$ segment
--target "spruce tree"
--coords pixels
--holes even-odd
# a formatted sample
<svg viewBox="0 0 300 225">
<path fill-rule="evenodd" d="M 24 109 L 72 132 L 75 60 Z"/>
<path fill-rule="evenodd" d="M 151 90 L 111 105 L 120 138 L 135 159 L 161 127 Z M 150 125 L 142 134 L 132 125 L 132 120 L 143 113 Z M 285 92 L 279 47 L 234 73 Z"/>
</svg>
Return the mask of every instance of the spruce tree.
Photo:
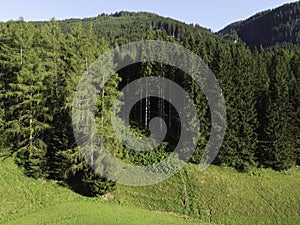
<svg viewBox="0 0 300 225">
<path fill-rule="evenodd" d="M 218 57 L 228 63 L 223 63 L 219 62 L 219 66 L 224 66 L 224 68 L 220 68 L 222 76 L 220 76 L 221 84 L 223 90 L 226 103 L 227 117 L 227 128 L 226 133 L 222 147 L 217 158 L 217 163 L 223 163 L 234 167 L 241 170 L 247 170 L 256 165 L 256 161 L 255 154 L 257 146 L 257 135 L 256 131 L 258 126 L 257 119 L 257 112 L 255 106 L 256 99 L 255 98 L 255 93 L 254 76 L 251 68 L 253 63 L 251 54 L 244 45 L 233 45 L 230 49 L 231 55 L 230 57 L 232 60 L 228 62 L 225 55 Z"/>
<path fill-rule="evenodd" d="M 10 83 L 6 94 L 10 99 L 12 103 L 9 110 L 10 117 L 8 121 L 7 133 L 14 139 L 14 146 L 11 150 L 18 164 L 24 167 L 26 175 L 37 177 L 44 176 L 46 171 L 45 166 L 45 156 L 47 148 L 44 140 L 46 131 L 50 128 L 49 121 L 50 123 L 52 117 L 50 116 L 48 107 L 46 106 L 47 96 L 45 91 L 46 87 L 44 83 L 47 78 L 41 62 L 33 46 L 35 39 L 36 31 L 34 27 L 22 21 L 19 21 L 14 28 L 13 32 L 15 43 L 15 49 L 20 52 L 19 57 L 19 65 L 20 70 L 15 73 L 15 82 Z"/>
<path fill-rule="evenodd" d="M 102 162 L 98 162 L 97 152 L 102 150 L 96 148 L 100 147 L 93 144 L 95 137 L 87 137 L 90 133 L 90 126 L 85 126 L 80 129 L 80 137 L 89 141 L 91 143 L 84 143 L 91 148 L 84 152 L 80 151 L 75 142 L 74 135 L 69 133 L 73 130 L 71 119 L 75 120 L 79 119 L 88 118 L 95 112 L 84 111 L 80 118 L 73 118 L 71 108 L 75 91 L 79 91 L 82 98 L 90 99 L 89 90 L 76 90 L 79 80 L 84 73 L 88 78 L 94 75 L 99 78 L 91 81 L 97 90 L 99 86 L 102 78 L 98 76 L 107 75 L 107 73 L 102 74 L 101 65 L 94 64 L 96 57 L 101 55 L 108 49 L 108 45 L 103 39 L 97 40 L 92 27 L 90 27 L 86 32 L 80 24 L 77 24 L 71 28 L 71 32 L 67 35 L 66 44 L 64 48 L 64 54 L 70 57 L 64 58 L 65 66 L 65 71 L 67 75 L 66 83 L 64 91 L 64 108 L 60 111 L 64 113 L 63 135 L 69 138 L 69 145 L 66 145 L 56 151 L 56 161 L 61 162 L 59 167 L 64 180 L 66 180 L 70 186 L 80 193 L 91 196 L 99 195 L 111 190 L 114 186 L 113 182 L 109 181 L 100 173 L 94 171 Z M 114 80 L 115 77 L 110 80 L 111 84 L 106 85 L 101 92 L 98 101 L 94 103 L 99 110 L 97 109 L 95 122 L 99 130 L 99 133 L 92 135 L 99 135 L 103 140 L 107 140 L 108 145 L 114 146 L 113 138 L 111 140 L 112 127 L 109 125 L 111 105 L 115 95 L 113 94 L 118 84 L 118 79 Z M 117 151 L 116 148 L 112 148 L 108 147 L 109 150 L 113 149 Z M 113 64 L 111 60 L 110 64 L 113 69 Z M 106 99 L 111 99 L 107 103 Z"/>
<path fill-rule="evenodd" d="M 47 104 L 53 118 L 47 139 L 47 165 L 49 172 L 49 178 L 60 179 L 60 175 L 61 170 L 60 168 L 61 162 L 59 158 L 56 158 L 56 154 L 58 150 L 66 148 L 70 143 L 70 140 L 72 136 L 72 130 L 70 126 L 66 128 L 66 124 L 71 123 L 71 121 L 65 111 L 65 99 L 68 97 L 64 91 L 68 88 L 66 81 L 68 75 L 64 70 L 65 62 L 64 64 L 63 57 L 70 57 L 68 54 L 63 55 L 64 37 L 58 22 L 53 18 L 52 20 L 40 27 L 38 50 L 39 55 L 42 60 L 48 79 L 46 80 L 48 99 Z"/>
<path fill-rule="evenodd" d="M 266 122 L 267 124 L 264 131 L 265 135 L 265 138 L 263 146 L 263 151 L 264 165 L 272 168 L 276 170 L 285 170 L 295 165 L 296 159 L 295 141 L 293 137 L 294 127 L 292 119 L 292 106 L 289 97 L 289 68 L 288 70 L 289 62 L 287 54 L 283 51 L 277 51 L 272 54 L 269 63 L 270 63 L 269 72 L 270 79 L 269 98 L 266 112 L 267 118 Z"/>
<path fill-rule="evenodd" d="M 291 59 L 290 66 L 291 64 L 291 71 L 290 90 L 290 101 L 292 105 L 293 109 L 293 114 L 292 112 L 293 117 L 293 121 L 294 127 L 293 137 L 295 141 L 296 160 L 297 165 L 300 165 L 300 91 L 299 87 L 300 83 L 300 50 L 296 51 Z"/>
</svg>

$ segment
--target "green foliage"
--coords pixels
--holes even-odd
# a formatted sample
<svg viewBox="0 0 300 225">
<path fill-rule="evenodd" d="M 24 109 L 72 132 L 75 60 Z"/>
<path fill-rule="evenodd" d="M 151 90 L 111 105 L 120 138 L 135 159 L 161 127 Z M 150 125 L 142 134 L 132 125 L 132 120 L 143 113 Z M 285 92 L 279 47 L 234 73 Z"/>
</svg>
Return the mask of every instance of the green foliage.
<svg viewBox="0 0 300 225">
<path fill-rule="evenodd" d="M 90 66 L 97 58 L 113 46 L 144 39 L 164 40 L 182 45 L 202 57 L 216 75 L 226 102 L 227 112 L 227 130 L 223 145 L 214 163 L 220 165 L 227 165 L 243 171 L 251 171 L 257 167 L 268 167 L 278 170 L 287 170 L 300 162 L 299 137 L 299 94 L 300 54 L 297 48 L 265 50 L 261 48 L 251 52 L 243 42 L 236 40 L 238 32 L 232 31 L 231 40 L 225 40 L 198 26 L 189 25 L 149 13 L 120 12 L 115 14 L 80 20 L 72 20 L 29 23 L 22 21 L 0 23 L 0 120 L 1 156 L 14 156 L 15 161 L 22 167 L 27 175 L 37 178 L 44 177 L 68 183 L 71 188 L 86 195 L 97 195 L 112 190 L 115 184 L 92 171 L 90 165 L 102 165 L 106 157 L 99 158 L 93 153 L 94 144 L 91 140 L 89 156 L 83 155 L 77 146 L 73 132 L 71 108 L 77 85 L 84 72 L 91 74 L 96 72 L 110 74 L 116 66 L 113 57 L 106 62 L 109 67 L 106 71 Z M 105 146 L 113 156 L 127 163 L 138 165 L 151 165 L 167 158 L 177 145 L 180 135 L 180 122 L 178 112 L 166 101 L 162 100 L 167 91 L 172 94 L 172 90 L 165 90 L 163 84 L 160 87 L 160 98 L 146 98 L 137 103 L 132 110 L 131 115 L 130 128 L 137 137 L 146 138 L 149 133 L 149 121 L 158 116 L 165 120 L 168 130 L 166 137 L 161 145 L 149 152 L 138 152 L 131 149 L 126 149 L 114 133 L 111 123 L 111 107 L 121 89 L 131 82 L 141 77 L 160 76 L 176 82 L 188 93 L 195 104 L 199 116 L 200 124 L 199 140 L 196 151 L 190 162 L 199 163 L 203 156 L 210 133 L 211 114 L 206 97 L 199 86 L 182 71 L 169 65 L 152 62 L 144 62 L 131 65 L 119 71 L 107 81 L 96 102 L 96 122 L 99 136 L 103 139 Z M 275 21 L 285 21 L 287 10 L 292 9 L 291 20 L 294 21 L 294 15 L 298 13 L 298 2 L 275 10 L 258 15 L 251 19 L 249 23 L 276 17 Z M 293 36 L 297 26 L 290 25 L 288 35 L 293 44 Z M 85 139 L 90 132 L 83 129 L 80 134 Z M 125 126 L 120 120 L 118 125 L 122 130 Z M 128 55 L 118 61 L 130 59 Z M 242 21 L 235 26 L 244 26 Z M 131 145 L 138 146 L 139 140 Z M 95 85 L 102 82 L 94 80 Z M 180 59 L 180 52 L 175 56 Z M 87 91 L 83 96 L 90 96 Z M 190 127 L 194 125 L 191 119 Z M 82 114 L 82 118 L 89 116 Z"/>
<path fill-rule="evenodd" d="M 46 105 L 47 97 L 45 93 L 46 88 L 43 83 L 47 78 L 44 73 L 44 69 L 34 47 L 35 39 L 35 32 L 33 26 L 21 21 L 16 24 L 16 27 L 12 28 L 12 32 L 15 38 L 13 48 L 20 52 L 18 65 L 19 69 L 12 75 L 16 78 L 10 84 L 9 82 L 4 96 L 9 100 L 10 105 L 7 113 L 8 117 L 6 121 L 7 125 L 6 132 L 9 137 L 11 142 L 14 143 L 11 152 L 15 157 L 17 162 L 26 169 L 26 173 L 30 176 L 38 177 L 44 175 L 43 166 L 44 168 L 46 148 L 43 138 L 46 130 L 50 128 L 49 122 L 52 118 Z"/>
<path fill-rule="evenodd" d="M 2 54 L 0 63 L 1 67 L 1 102 L 3 108 L 0 115 L 1 129 L 5 129 L 2 134 L 3 138 L 1 156 L 13 155 L 16 162 L 24 169 L 24 173 L 35 178 L 42 177 L 47 177 L 59 180 L 66 180 L 70 181 L 71 177 L 65 177 L 75 161 L 80 159 L 79 164 L 84 164 L 84 158 L 71 158 L 77 155 L 67 155 L 71 149 L 76 149 L 76 144 L 72 133 L 71 108 L 73 96 L 79 79 L 83 73 L 99 54 L 101 54 L 108 46 L 103 40 L 97 41 L 91 27 L 90 32 L 85 33 L 80 26 L 74 26 L 70 34 L 63 34 L 57 21 L 53 20 L 37 29 L 32 25 L 23 21 L 10 22 L 3 26 L 3 35 L 1 35 L 1 43 Z M 102 193 L 107 189 L 105 182 L 110 183 L 92 174 L 91 170 L 85 162 L 79 182 L 84 183 L 90 195 Z M 95 180 L 95 185 L 90 184 Z M 63 154 L 65 158 L 59 158 Z M 13 51 L 16 54 L 10 55 Z"/>
<path fill-rule="evenodd" d="M 294 138 L 294 133 L 298 131 L 294 124 L 297 124 L 291 101 L 292 96 L 290 96 L 289 83 L 292 79 L 290 73 L 287 73 L 289 64 L 289 56 L 284 55 L 285 53 L 281 51 L 277 51 L 272 54 L 270 64 L 273 68 L 269 70 L 269 75 L 271 82 L 269 90 L 269 98 L 266 107 L 266 124 L 264 132 L 265 136 L 262 145 L 264 163 L 267 167 L 271 167 L 277 170 L 284 170 L 292 167 L 295 163 L 297 142 Z"/>
<path fill-rule="evenodd" d="M 286 4 L 275 9 L 259 13 L 253 16 L 246 20 L 236 23 L 230 25 L 218 32 L 226 38 L 231 39 L 236 35 L 232 35 L 237 33 L 239 38 L 246 42 L 249 47 L 253 49 L 261 46 L 266 47 L 275 47 L 273 46 L 288 48 L 295 48 L 299 47 L 300 43 L 300 26 L 299 19 L 300 9 L 300 5 L 299 1 L 297 1 L 292 3 Z"/>
<path fill-rule="evenodd" d="M 256 130 L 258 125 L 257 120 L 257 110 L 255 107 L 256 100 L 255 91 L 255 79 L 253 71 L 253 60 L 250 51 L 243 45 L 238 44 L 224 49 L 217 45 L 212 65 L 218 72 L 220 77 L 220 81 L 226 103 L 227 119 L 227 129 L 223 144 L 216 160 L 217 163 L 229 165 L 243 171 L 253 166 L 256 166 L 255 152 L 257 148 L 257 135 Z M 216 63 L 215 60 L 219 60 Z"/>
</svg>

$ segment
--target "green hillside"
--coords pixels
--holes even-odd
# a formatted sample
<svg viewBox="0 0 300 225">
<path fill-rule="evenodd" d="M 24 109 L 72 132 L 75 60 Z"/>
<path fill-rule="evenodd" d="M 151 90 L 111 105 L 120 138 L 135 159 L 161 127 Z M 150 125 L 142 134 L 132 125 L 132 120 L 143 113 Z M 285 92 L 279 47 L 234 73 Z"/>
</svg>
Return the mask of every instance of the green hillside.
<svg viewBox="0 0 300 225">
<path fill-rule="evenodd" d="M 193 35 L 206 35 L 205 39 L 218 38 L 211 31 L 196 24 L 188 24 L 171 18 L 167 18 L 156 14 L 147 12 L 137 12 L 122 11 L 111 14 L 102 14 L 95 17 L 81 19 L 77 18 L 62 20 L 58 21 L 61 28 L 64 33 L 70 33 L 74 25 L 82 24 L 83 28 L 87 30 L 92 27 L 97 36 L 103 38 L 113 44 L 118 44 L 130 41 L 137 41 L 145 39 L 149 39 L 149 31 L 162 32 L 164 36 L 165 34 L 180 41 L 184 40 L 187 37 Z M 35 25 L 35 27 L 39 28 L 48 23 L 47 21 L 36 21 L 31 23 Z"/>
<path fill-rule="evenodd" d="M 80 196 L 67 189 L 54 184 L 54 181 L 48 182 L 41 180 L 37 180 L 30 178 L 26 177 L 18 167 L 14 164 L 12 160 L 9 159 L 4 161 L 0 161 L 0 179 L 1 183 L 0 188 L 0 219 L 6 218 L 7 216 L 14 215 L 27 210 L 33 210 L 58 204 L 65 202 L 74 201 L 78 199 L 82 199 Z"/>
<path fill-rule="evenodd" d="M 147 225 L 158 224 L 164 225 L 175 224 L 201 224 L 205 225 L 210 223 L 203 223 L 195 219 L 180 217 L 173 214 L 169 214 L 161 212 L 153 212 L 132 207 L 126 207 L 113 204 L 94 202 L 72 202 L 58 205 L 41 210 L 37 210 L 31 213 L 27 213 L 26 215 L 22 215 L 17 219 L 9 221 L 7 224 L 70 224 L 88 224 L 119 225 L 138 225 L 143 224 Z"/>
<path fill-rule="evenodd" d="M 106 202 L 99 198 L 89 198 L 83 197 L 74 193 L 68 189 L 59 186 L 52 181 L 34 180 L 23 175 L 13 162 L 10 160 L 0 161 L 0 178 L 1 182 L 0 189 L 0 224 L 28 224 L 32 225 L 39 224 L 104 224 L 102 225 L 131 224 L 167 224 L 207 224 L 199 221 L 199 220 L 173 214 L 158 212 L 153 212 L 138 208 L 119 205 L 115 202 Z"/>
<path fill-rule="evenodd" d="M 300 176 L 300 169 L 296 168 L 285 173 L 275 172 L 271 170 L 257 170 L 250 173 L 239 173 L 232 169 L 213 166 L 203 172 L 199 172 L 197 166 L 190 164 L 179 174 L 163 183 L 147 187 L 130 187 L 118 186 L 117 190 L 113 193 L 115 200 L 107 202 L 99 198 L 88 198 L 77 195 L 68 189 L 60 186 L 51 181 L 34 180 L 23 175 L 21 171 L 15 166 L 11 160 L 0 161 L 0 177 L 1 181 L 0 192 L 0 224 L 7 224 L 126 224 L 231 224 L 299 224 L 300 218 L 300 198 L 299 194 Z M 199 221 L 207 221 L 205 223 Z"/>
<path fill-rule="evenodd" d="M 248 224 L 300 224 L 300 197 L 299 193 L 300 177 L 300 167 L 285 173 L 276 172 L 268 169 L 261 170 L 257 170 L 247 173 L 240 173 L 233 169 L 213 166 L 200 173 L 196 165 L 189 164 L 181 173 L 165 182 L 153 186 L 145 187 L 132 187 L 118 186 L 115 196 L 118 201 L 123 205 L 132 205 L 148 209 L 170 211 L 178 213 L 184 213 L 190 216 L 218 224 L 239 224 L 243 225 Z"/>
<path fill-rule="evenodd" d="M 220 31 L 218 32 L 224 36 L 232 34 L 236 32 L 241 39 L 247 43 L 251 48 L 258 47 L 261 45 L 264 47 L 271 47 L 278 44 L 287 44 L 300 45 L 300 2 L 298 1 L 293 3 L 287 4 L 272 10 L 268 10 L 257 14 L 253 16 L 246 20 L 237 22 L 229 25 Z"/>
<path fill-rule="evenodd" d="M 300 224 L 300 125 L 300 49 L 292 46 L 299 43 L 299 2 L 258 14 L 245 22 L 239 22 L 224 30 L 224 37 L 238 34 L 245 43 L 239 39 L 228 40 L 197 25 L 188 24 L 146 12 L 119 12 L 109 15 L 102 14 L 94 18 L 41 22 L 9 21 L 0 25 L 0 223 L 9 224 L 200 224 Z M 129 117 L 131 129 L 137 138 L 131 141 L 132 145 L 126 146 L 117 136 L 111 122 L 112 105 L 122 89 L 135 80 L 152 76 L 172 80 L 185 91 L 192 101 L 199 116 L 199 131 L 196 136 L 185 140 L 178 158 L 189 162 L 181 172 L 160 184 L 146 187 L 124 187 L 105 175 L 110 174 L 110 161 L 103 157 L 102 147 L 94 143 L 95 135 L 90 133 L 93 122 L 103 143 L 114 158 L 135 166 L 155 165 L 166 159 L 177 146 L 183 135 L 182 128 L 192 129 L 197 124 L 189 111 L 190 107 L 183 104 L 177 109 L 165 97 L 179 98 L 172 89 L 165 88 L 163 81 L 158 87 L 160 97 L 149 96 L 141 99 L 132 107 Z M 117 71 L 117 66 L 135 59 L 137 54 L 129 52 L 119 57 L 111 57 L 99 68 L 89 67 L 101 55 L 119 45 L 139 40 L 150 40 L 165 41 L 182 46 L 200 56 L 214 73 L 220 86 L 220 93 L 213 88 L 208 92 L 224 97 L 226 106 L 226 134 L 212 167 L 201 173 L 196 166 L 202 161 L 212 129 L 216 127 L 218 136 L 224 128 L 212 124 L 214 112 L 209 104 L 208 97 L 194 79 L 182 70 L 171 65 L 149 61 L 135 63 Z M 83 74 L 100 73 L 104 78 L 113 71 L 114 75 L 106 82 L 95 102 L 95 111 L 89 111 L 89 92 L 76 88 Z M 167 132 L 161 144 L 152 151 L 141 152 L 139 143 L 150 134 L 151 119 L 159 117 L 165 121 Z M 187 65 L 202 80 L 195 61 L 187 62 L 184 53 L 176 50 L 171 57 Z M 248 48 L 260 45 L 267 47 L 286 42 L 293 47 L 289 49 L 279 48 L 260 48 L 254 52 Z M 188 145 L 198 136 L 197 147 L 192 157 L 187 159 Z M 142 55 L 154 53 L 160 59 L 167 56 L 168 51 L 152 50 L 148 53 L 146 49 L 141 51 Z M 93 89 L 99 89 L 100 80 L 87 79 Z M 182 123 L 180 110 L 187 111 L 189 124 Z M 89 154 L 84 154 L 79 142 L 88 143 Z M 83 101 L 73 101 L 75 91 L 84 97 Z M 103 168 L 102 174 L 96 174 L 91 165 Z M 111 201 L 100 199 L 105 193 L 113 197 Z M 225 116 L 217 112 L 215 117 L 224 122 Z M 74 109 L 79 108 L 80 113 L 74 116 Z M 118 127 L 124 126 L 120 118 Z M 73 128 L 78 128 L 79 132 L 73 132 Z M 120 103 L 120 109 L 127 108 Z M 95 115 L 91 121 L 89 115 Z M 206 85 L 210 80 L 204 79 Z"/>
</svg>

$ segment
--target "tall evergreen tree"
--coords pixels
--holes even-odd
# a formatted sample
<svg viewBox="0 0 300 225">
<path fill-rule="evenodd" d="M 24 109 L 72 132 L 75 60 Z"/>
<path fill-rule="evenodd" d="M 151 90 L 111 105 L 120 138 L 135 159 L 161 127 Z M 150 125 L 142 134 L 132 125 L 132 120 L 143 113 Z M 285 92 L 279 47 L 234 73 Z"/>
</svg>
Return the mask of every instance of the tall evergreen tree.
<svg viewBox="0 0 300 225">
<path fill-rule="evenodd" d="M 289 168 L 294 165 L 296 160 L 295 151 L 295 141 L 293 137 L 294 126 L 292 122 L 292 106 L 289 97 L 289 87 L 288 82 L 290 78 L 288 69 L 289 61 L 285 52 L 277 51 L 271 54 L 269 74 L 271 80 L 269 92 L 269 100 L 266 111 L 267 119 L 267 125 L 264 130 L 265 136 L 263 151 L 264 165 L 278 170 L 284 170 Z"/>
<path fill-rule="evenodd" d="M 48 99 L 47 104 L 53 117 L 51 124 L 51 129 L 47 138 L 47 165 L 49 172 L 49 177 L 52 178 L 58 179 L 60 160 L 55 158 L 56 152 L 60 149 L 65 148 L 65 146 L 69 144 L 69 139 L 71 139 L 71 130 L 68 126 L 68 135 L 65 134 L 65 125 L 70 121 L 66 115 L 64 115 L 65 99 L 67 97 L 65 91 L 68 88 L 66 84 L 67 75 L 64 70 L 63 52 L 64 36 L 58 22 L 53 18 L 52 20 L 45 24 L 40 28 L 38 50 L 39 55 L 42 60 L 48 79 L 46 80 Z M 69 55 L 65 55 L 66 58 Z"/>
<path fill-rule="evenodd" d="M 246 170 L 256 165 L 255 153 L 257 146 L 257 112 L 255 106 L 254 78 L 251 68 L 253 61 L 249 49 L 248 51 L 244 45 L 236 45 L 231 47 L 231 58 L 232 60 L 230 64 L 219 64 L 224 65 L 226 69 L 221 69 L 222 73 L 227 73 L 227 75 L 220 78 L 223 85 L 223 89 L 225 97 L 227 114 L 227 123 L 228 125 L 223 145 L 217 159 L 221 163 L 229 165 L 241 170 Z"/>
<path fill-rule="evenodd" d="M 34 46 L 36 31 L 33 26 L 22 21 L 19 21 L 14 28 L 13 32 L 15 43 L 15 49 L 20 51 L 19 60 L 19 66 L 20 70 L 15 73 L 16 82 L 10 83 L 6 95 L 10 98 L 13 103 L 10 107 L 9 111 L 10 117 L 7 123 L 8 125 L 7 132 L 14 140 L 14 146 L 12 149 L 13 154 L 18 164 L 22 165 L 25 169 L 25 173 L 31 176 L 37 177 L 45 175 L 45 156 L 47 147 L 44 140 L 46 130 L 50 128 L 49 122 L 51 121 L 51 116 L 48 107 L 46 106 L 47 96 L 45 91 L 46 87 L 44 83 L 47 78 L 44 70 L 42 66 L 41 61 L 36 53 Z"/>
<path fill-rule="evenodd" d="M 290 63 L 291 67 L 291 71 L 290 90 L 290 101 L 292 105 L 293 109 L 293 123 L 295 126 L 294 130 L 293 135 L 295 142 L 295 148 L 297 160 L 297 165 L 300 165 L 300 88 L 299 90 L 300 82 L 300 51 L 295 51 Z"/>
</svg>

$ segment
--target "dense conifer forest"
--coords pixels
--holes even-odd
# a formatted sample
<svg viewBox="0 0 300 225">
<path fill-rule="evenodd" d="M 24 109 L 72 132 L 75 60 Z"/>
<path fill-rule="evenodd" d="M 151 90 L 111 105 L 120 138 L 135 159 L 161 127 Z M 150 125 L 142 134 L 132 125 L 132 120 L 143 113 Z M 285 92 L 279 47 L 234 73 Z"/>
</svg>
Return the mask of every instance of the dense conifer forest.
<svg viewBox="0 0 300 225">
<path fill-rule="evenodd" d="M 230 166 L 242 172 L 255 168 L 271 168 L 278 171 L 286 170 L 300 164 L 300 52 L 299 43 L 300 19 L 299 2 L 268 12 L 264 12 L 246 21 L 231 26 L 222 31 L 223 35 L 218 35 L 197 25 L 187 24 L 150 13 L 117 12 L 111 15 L 102 14 L 95 18 L 77 19 L 58 21 L 54 19 L 46 22 L 26 22 L 22 20 L 0 23 L 0 119 L 1 157 L 12 157 L 28 176 L 36 178 L 44 178 L 62 181 L 76 191 L 89 196 L 105 193 L 113 189 L 115 184 L 96 174 L 88 165 L 79 151 L 73 134 L 72 119 L 72 102 L 77 85 L 82 75 L 99 56 L 116 46 L 138 40 L 162 40 L 179 44 L 199 55 L 216 75 L 226 101 L 227 125 L 224 142 L 213 164 Z M 163 76 L 174 81 L 188 92 L 197 108 L 201 125 L 197 149 L 190 161 L 196 164 L 201 161 L 210 133 L 210 113 L 206 98 L 199 87 L 181 71 L 174 67 L 152 62 L 134 64 L 121 70 L 107 82 L 97 102 L 96 120 L 99 125 L 99 133 L 114 156 L 125 162 L 137 165 L 147 165 L 156 163 L 168 156 L 178 141 L 178 130 L 181 125 L 175 110 L 168 102 L 155 98 L 146 98 L 139 102 L 131 113 L 131 127 L 137 135 L 147 136 L 148 128 L 147 121 L 154 117 L 160 116 L 166 121 L 168 132 L 163 144 L 150 153 L 138 153 L 126 148 L 116 140 L 109 122 L 109 108 L 120 90 L 129 83 L 140 77 L 153 76 Z M 258 32 L 266 27 L 272 31 L 258 39 L 253 27 Z M 291 43 L 289 48 L 275 44 Z M 230 38 L 222 38 L 228 30 Z M 113 70 L 115 63 L 112 59 L 111 64 Z"/>
<path fill-rule="evenodd" d="M 219 34 L 221 34 L 228 38 L 235 38 L 240 37 L 252 49 L 257 48 L 261 45 L 266 48 L 267 47 L 272 47 L 278 45 L 288 47 L 293 46 L 291 47 L 300 46 L 300 20 L 299 16 L 300 12 L 300 3 L 298 0 L 297 2 L 283 5 L 283 6 L 274 9 L 261 12 L 253 16 L 246 20 L 237 22 L 229 25 L 220 31 L 219 30 Z"/>
</svg>

